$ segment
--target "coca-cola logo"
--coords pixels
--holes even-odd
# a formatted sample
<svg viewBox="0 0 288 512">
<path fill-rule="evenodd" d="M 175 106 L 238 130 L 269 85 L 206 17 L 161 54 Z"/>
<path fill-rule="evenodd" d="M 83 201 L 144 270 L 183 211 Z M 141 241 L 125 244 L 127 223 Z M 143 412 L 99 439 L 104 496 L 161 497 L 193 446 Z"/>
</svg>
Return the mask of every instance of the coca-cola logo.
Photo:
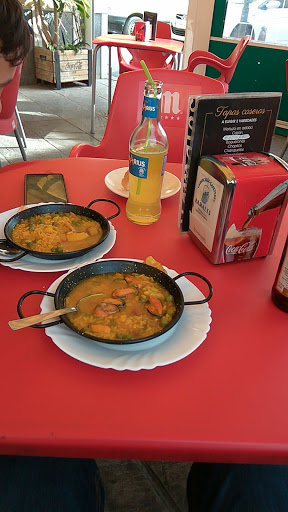
<svg viewBox="0 0 288 512">
<path fill-rule="evenodd" d="M 64 71 L 74 71 L 81 70 L 82 68 L 82 63 L 80 60 L 79 62 L 72 63 L 74 62 L 68 63 L 70 62 L 65 63 L 64 67 Z"/>
<path fill-rule="evenodd" d="M 255 246 L 257 242 L 258 241 L 254 240 L 252 241 L 248 241 L 244 243 L 241 245 L 235 245 L 237 246 L 230 245 L 226 246 L 226 254 L 243 254 L 248 253 L 253 251 Z"/>
</svg>

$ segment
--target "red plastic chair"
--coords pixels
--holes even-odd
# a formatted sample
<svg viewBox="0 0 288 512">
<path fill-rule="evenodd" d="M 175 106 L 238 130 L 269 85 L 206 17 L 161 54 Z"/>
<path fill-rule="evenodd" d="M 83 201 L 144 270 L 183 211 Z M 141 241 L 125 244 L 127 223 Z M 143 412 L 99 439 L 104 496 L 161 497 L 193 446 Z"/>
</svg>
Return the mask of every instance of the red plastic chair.
<svg viewBox="0 0 288 512">
<path fill-rule="evenodd" d="M 288 92 L 288 60 L 285 61 L 286 73 L 286 80 L 287 94 Z M 280 156 L 280 158 L 283 158 L 288 146 L 288 137 L 287 137 L 285 146 L 284 147 Z"/>
<path fill-rule="evenodd" d="M 0 113 L 0 135 L 11 133 L 13 131 L 16 137 L 18 145 L 22 154 L 23 160 L 27 161 L 27 158 L 24 147 L 26 144 L 25 136 L 17 108 L 17 99 L 22 68 L 23 67 L 23 63 L 16 67 L 16 70 L 13 79 L 9 84 L 4 87 L 1 95 L 1 99 L 2 109 Z M 17 126 L 18 122 L 19 124 L 20 133 Z M 23 142 L 20 135 L 21 133 L 23 140 Z"/>
<path fill-rule="evenodd" d="M 124 72 L 142 69 L 140 64 L 140 60 L 144 60 L 149 69 L 152 68 L 166 68 L 171 69 L 173 65 L 173 57 L 169 52 L 165 52 L 133 49 L 125 50 L 130 56 L 130 60 L 125 59 L 125 56 L 122 48 L 117 48 L 118 59 L 119 63 L 119 74 L 122 74 Z M 170 24 L 163 22 L 157 22 L 156 37 L 164 39 L 171 39 L 171 28 Z M 135 34 L 135 27 L 132 33 Z"/>
<path fill-rule="evenodd" d="M 137 126 L 141 118 L 143 98 L 144 83 L 146 79 L 145 73 L 141 70 L 122 74 L 118 78 L 108 118 L 105 132 L 102 140 L 97 147 L 87 144 L 78 144 L 72 148 L 69 157 L 85 157 L 125 159 L 129 159 L 129 139 L 133 129 Z M 167 134 L 169 143 L 168 162 L 182 162 L 183 156 L 184 142 L 186 131 L 188 95 L 220 94 L 225 92 L 223 84 L 218 80 L 185 71 L 162 69 L 154 69 L 152 75 L 153 79 L 161 80 L 163 84 L 162 113 L 162 124 Z"/>
<path fill-rule="evenodd" d="M 236 46 L 233 51 L 227 59 L 222 59 L 209 51 L 199 50 L 192 52 L 188 60 L 187 71 L 193 72 L 197 65 L 207 65 L 212 67 L 218 70 L 222 74 L 216 79 L 223 83 L 225 87 L 225 91 L 228 92 L 228 87 L 234 73 L 239 60 L 249 42 L 251 38 L 251 35 L 245 35 L 239 42 Z"/>
</svg>

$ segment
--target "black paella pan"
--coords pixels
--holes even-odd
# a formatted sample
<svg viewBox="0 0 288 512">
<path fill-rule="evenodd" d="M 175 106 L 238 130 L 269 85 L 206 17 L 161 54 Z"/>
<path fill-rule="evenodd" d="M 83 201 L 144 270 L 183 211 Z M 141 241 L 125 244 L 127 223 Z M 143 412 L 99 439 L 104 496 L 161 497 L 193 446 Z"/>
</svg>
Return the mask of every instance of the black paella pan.
<svg viewBox="0 0 288 512">
<path fill-rule="evenodd" d="M 120 214 L 120 207 L 114 201 L 107 199 L 95 199 L 89 203 L 86 207 L 69 203 L 49 203 L 27 208 L 13 215 L 5 224 L 4 229 L 5 239 L 0 240 L 0 253 L 11 255 L 11 259 L 6 257 L 0 260 L 6 263 L 11 261 L 15 261 L 28 254 L 38 258 L 52 260 L 65 260 L 81 256 L 102 243 L 108 236 L 110 232 L 110 227 L 109 220 Z M 61 212 L 66 213 L 71 212 L 81 215 L 98 222 L 102 230 L 102 235 L 98 242 L 90 246 L 78 250 L 60 253 L 50 252 L 43 252 L 27 249 L 13 242 L 12 237 L 12 230 L 20 221 L 31 217 L 37 215 L 48 213 L 58 213 Z M 90 208 L 93 204 L 99 202 L 105 202 L 114 204 L 117 209 L 116 213 L 107 218 L 95 210 Z M 13 253 L 17 255 L 13 258 Z"/>
<path fill-rule="evenodd" d="M 175 326 L 179 321 L 182 315 L 185 306 L 192 306 L 208 302 L 211 298 L 213 293 L 212 286 L 208 279 L 199 273 L 193 272 L 185 272 L 178 275 L 173 278 L 160 270 L 146 264 L 129 260 L 103 260 L 91 264 L 80 267 L 66 275 L 57 288 L 55 293 L 45 292 L 34 290 L 26 293 L 18 300 L 17 310 L 20 318 L 24 318 L 22 311 L 22 303 L 28 296 L 34 294 L 47 295 L 54 298 L 55 309 L 61 309 L 66 307 L 65 300 L 69 292 L 79 283 L 95 275 L 118 272 L 143 274 L 151 277 L 160 284 L 173 296 L 176 308 L 176 312 L 171 322 L 160 331 L 154 335 L 132 340 L 111 340 L 93 336 L 88 333 L 79 331 L 69 320 L 67 315 L 61 316 L 59 320 L 48 323 L 35 325 L 34 328 L 45 328 L 62 323 L 62 322 L 79 335 L 100 342 L 111 344 L 128 344 L 144 342 L 155 338 L 165 333 Z M 206 297 L 199 300 L 185 301 L 181 290 L 176 281 L 180 278 L 187 275 L 194 276 L 205 282 L 208 288 L 208 293 Z"/>
</svg>

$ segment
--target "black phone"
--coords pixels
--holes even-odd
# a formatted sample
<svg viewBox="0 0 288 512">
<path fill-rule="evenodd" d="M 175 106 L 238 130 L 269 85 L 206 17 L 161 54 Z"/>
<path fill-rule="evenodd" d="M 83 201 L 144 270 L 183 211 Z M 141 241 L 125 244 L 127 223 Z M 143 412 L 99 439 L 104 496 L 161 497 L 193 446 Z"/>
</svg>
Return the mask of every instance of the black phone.
<svg viewBox="0 0 288 512">
<path fill-rule="evenodd" d="M 25 174 L 24 190 L 25 198 L 24 197 L 25 204 L 33 204 L 41 202 L 62 202 L 67 203 L 68 199 L 63 175 L 59 173 L 49 173 L 45 174 Z"/>
</svg>

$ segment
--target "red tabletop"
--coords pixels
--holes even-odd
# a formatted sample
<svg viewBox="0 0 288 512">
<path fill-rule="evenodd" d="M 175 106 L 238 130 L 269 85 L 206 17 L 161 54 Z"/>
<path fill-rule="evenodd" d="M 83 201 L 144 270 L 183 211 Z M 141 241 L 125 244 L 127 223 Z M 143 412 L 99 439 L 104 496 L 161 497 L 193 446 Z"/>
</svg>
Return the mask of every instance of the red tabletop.
<svg viewBox="0 0 288 512">
<path fill-rule="evenodd" d="M 97 46 L 104 46 L 123 47 L 127 48 L 147 50 L 164 51 L 168 51 L 175 54 L 180 54 L 183 48 L 183 42 L 172 39 L 165 39 L 156 37 L 156 40 L 142 41 L 137 41 L 134 36 L 127 35 L 121 34 L 109 34 L 105 35 L 101 35 L 93 39 L 92 43 Z"/>
<path fill-rule="evenodd" d="M 204 274 L 213 284 L 214 294 L 209 304 L 212 312 L 211 328 L 205 340 L 195 352 L 177 362 L 150 370 L 118 371 L 84 364 L 61 351 L 42 330 L 30 328 L 12 332 L 6 323 L 16 317 L 16 304 L 21 294 L 32 289 L 46 290 L 61 273 L 33 273 L 0 266 L 1 291 L 0 364 L 1 385 L 0 402 L 0 454 L 13 454 L 136 459 L 288 463 L 288 415 L 287 411 L 288 357 L 287 314 L 276 308 L 269 297 L 287 232 L 287 216 L 282 225 L 273 255 L 253 261 L 215 266 L 206 259 L 186 234 L 180 234 L 177 225 L 179 194 L 162 201 L 162 216 L 156 224 L 144 227 L 131 224 L 125 217 L 125 199 L 108 190 L 104 183 L 104 176 L 110 170 L 127 165 L 122 161 L 78 158 L 27 162 L 4 167 L 0 174 L 1 212 L 23 204 L 25 173 L 60 172 L 64 175 L 70 202 L 86 206 L 91 199 L 102 197 L 116 200 L 123 210 L 120 216 L 112 220 L 117 232 L 116 243 L 106 257 L 144 258 L 149 254 L 176 272 L 191 270 Z M 180 177 L 181 167 L 171 164 L 166 168 Z M 39 312 L 39 301 L 33 313 Z M 174 335 L 177 344 L 177 328 Z"/>
</svg>

